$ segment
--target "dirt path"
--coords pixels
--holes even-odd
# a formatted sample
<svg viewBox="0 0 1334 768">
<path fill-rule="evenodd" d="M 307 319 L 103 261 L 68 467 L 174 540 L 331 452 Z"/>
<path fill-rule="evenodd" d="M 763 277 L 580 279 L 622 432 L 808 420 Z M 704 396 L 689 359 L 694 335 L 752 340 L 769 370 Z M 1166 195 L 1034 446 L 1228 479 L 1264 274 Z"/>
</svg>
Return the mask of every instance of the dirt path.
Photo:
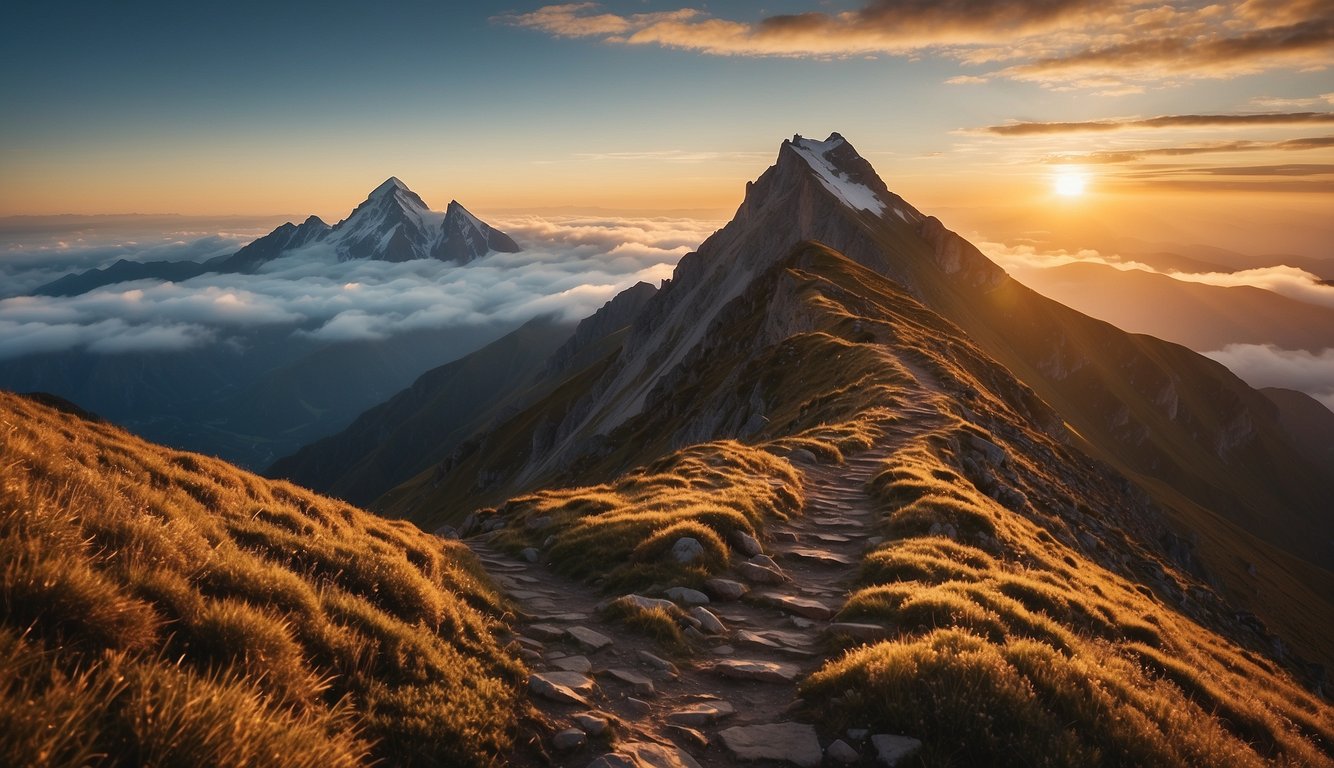
<svg viewBox="0 0 1334 768">
<path fill-rule="evenodd" d="M 831 631 L 872 639 L 879 628 L 830 623 L 846 598 L 864 554 L 874 543 L 875 506 L 864 487 L 893 451 L 940 416 L 922 409 L 922 420 L 899 427 L 872 450 L 850 457 L 841 465 L 800 463 L 807 502 L 804 514 L 769 527 L 764 548 L 788 579 L 779 585 L 748 582 L 740 572 L 726 576 L 751 589 L 741 600 L 712 600 L 704 607 L 724 624 L 723 632 L 696 638 L 697 652 L 670 657 L 655 641 L 618 624 L 599 620 L 596 607 L 609 598 L 595 587 L 566 578 L 543 565 L 511 557 L 490 544 L 491 533 L 466 540 L 492 575 L 523 611 L 513 630 L 534 675 L 531 698 L 546 718 L 549 732 L 514 758 L 515 765 L 615 766 L 636 764 L 596 759 L 611 752 L 630 754 L 644 745 L 671 745 L 665 750 L 649 747 L 637 764 L 730 766 L 747 756 L 753 765 L 818 764 L 830 739 L 815 740 L 814 728 L 796 723 L 797 683 L 823 663 Z M 579 746 L 557 745 L 559 732 L 573 727 L 588 735 Z M 874 756 L 868 743 L 852 743 L 862 760 Z M 573 745 L 582 735 L 573 730 L 564 736 Z M 747 741 L 759 742 L 758 752 L 745 752 Z M 764 754 L 782 755 L 784 760 L 766 761 Z M 608 723 L 608 731 L 599 734 L 599 719 Z"/>
</svg>

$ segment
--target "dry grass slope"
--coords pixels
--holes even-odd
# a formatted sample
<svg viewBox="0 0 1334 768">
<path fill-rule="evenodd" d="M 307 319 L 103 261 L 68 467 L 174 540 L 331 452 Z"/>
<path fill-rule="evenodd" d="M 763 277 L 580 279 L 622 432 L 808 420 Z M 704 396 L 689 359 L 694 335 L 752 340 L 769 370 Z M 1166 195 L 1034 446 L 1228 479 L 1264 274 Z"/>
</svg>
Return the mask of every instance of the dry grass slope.
<svg viewBox="0 0 1334 768">
<path fill-rule="evenodd" d="M 843 618 L 880 623 L 897 630 L 895 640 L 857 648 L 829 662 L 807 681 L 803 691 L 835 727 L 860 726 L 911 734 L 925 740 L 929 765 L 1067 766 L 1114 765 L 1330 766 L 1334 739 L 1334 716 L 1326 703 L 1308 693 L 1272 662 L 1201 627 L 1028 519 L 977 491 L 954 460 L 961 443 L 939 440 L 935 451 L 924 447 L 897 454 L 870 486 L 883 505 L 883 531 L 889 539 L 864 560 L 860 584 L 841 613 Z"/>
<path fill-rule="evenodd" d="M 502 605 L 462 547 L 282 482 L 265 480 L 217 460 L 147 444 L 111 426 L 91 422 L 0 392 L 0 763 L 8 765 L 353 766 L 383 759 L 393 764 L 466 765 L 494 763 L 509 748 L 522 670 L 493 637 Z"/>
</svg>

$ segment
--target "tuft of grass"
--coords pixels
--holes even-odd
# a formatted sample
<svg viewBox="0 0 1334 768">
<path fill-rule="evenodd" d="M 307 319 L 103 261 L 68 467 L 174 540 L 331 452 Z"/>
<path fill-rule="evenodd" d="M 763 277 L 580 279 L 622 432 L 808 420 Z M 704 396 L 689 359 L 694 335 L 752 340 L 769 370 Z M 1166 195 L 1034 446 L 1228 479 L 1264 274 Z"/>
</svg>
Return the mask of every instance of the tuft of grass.
<svg viewBox="0 0 1334 768">
<path fill-rule="evenodd" d="M 663 580 L 694 585 L 726 568 L 730 559 L 729 543 L 735 533 L 761 534 L 767 522 L 797 514 L 804 504 L 799 475 L 789 462 L 763 449 L 730 440 L 690 446 L 601 486 L 550 490 L 510 500 L 496 512 L 509 520 L 502 541 L 513 548 L 542 545 L 553 536 L 548 555 L 557 570 L 582 579 L 604 578 L 607 588 L 638 589 Z M 695 538 L 704 548 L 704 556 L 688 564 L 677 563 L 670 555 L 671 546 L 681 537 Z"/>
<path fill-rule="evenodd" d="M 689 647 L 682 630 L 682 626 L 685 622 L 685 614 L 674 606 L 670 609 L 660 606 L 646 608 L 635 603 L 626 595 L 611 602 L 600 612 L 604 619 L 622 624 L 634 631 L 652 639 L 665 649 L 675 652 L 683 652 Z"/>
<path fill-rule="evenodd" d="M 508 754 L 521 704 L 522 667 L 496 640 L 503 603 L 463 545 L 426 534 L 406 523 L 388 521 L 282 482 L 263 480 L 217 460 L 150 445 L 108 425 L 91 423 L 0 392 L 0 764 L 44 766 L 107 765 L 253 765 L 350 766 L 381 762 L 398 765 L 488 765 Z"/>
</svg>

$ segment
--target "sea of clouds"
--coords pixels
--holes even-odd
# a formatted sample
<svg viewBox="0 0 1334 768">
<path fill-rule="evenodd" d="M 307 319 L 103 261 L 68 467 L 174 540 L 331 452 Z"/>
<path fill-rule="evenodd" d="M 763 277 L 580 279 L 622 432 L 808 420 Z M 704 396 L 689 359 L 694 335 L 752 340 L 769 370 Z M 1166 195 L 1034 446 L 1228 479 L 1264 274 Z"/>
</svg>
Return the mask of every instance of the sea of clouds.
<svg viewBox="0 0 1334 768">
<path fill-rule="evenodd" d="M 317 243 L 266 265 L 256 274 L 209 274 L 177 283 L 149 280 L 121 283 L 71 297 L 19 295 L 68 272 L 106 266 L 117 260 L 201 260 L 234 251 L 255 235 L 251 233 L 210 233 L 184 238 L 178 231 L 126 242 L 115 232 L 73 240 L 58 232 L 5 247 L 0 253 L 0 274 L 10 298 L 0 299 L 0 359 L 77 349 L 106 353 L 159 350 L 176 351 L 230 340 L 254 328 L 290 328 L 292 334 L 328 341 L 373 340 L 422 329 L 478 326 L 497 321 L 518 323 L 543 314 L 574 320 L 587 316 L 623 289 L 641 280 L 655 284 L 670 275 L 677 261 L 715 229 L 719 223 L 694 219 L 530 216 L 491 220 L 494 225 L 512 235 L 525 250 L 512 254 L 493 254 L 463 266 L 431 260 L 396 263 L 365 260 L 339 261 L 332 249 Z"/>
</svg>

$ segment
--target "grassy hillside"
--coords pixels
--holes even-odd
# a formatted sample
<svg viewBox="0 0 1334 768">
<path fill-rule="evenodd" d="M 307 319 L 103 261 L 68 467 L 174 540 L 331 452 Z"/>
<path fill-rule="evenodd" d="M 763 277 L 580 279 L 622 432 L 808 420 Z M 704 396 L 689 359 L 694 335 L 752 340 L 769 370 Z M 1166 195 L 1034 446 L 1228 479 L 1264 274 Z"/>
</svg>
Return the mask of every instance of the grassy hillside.
<svg viewBox="0 0 1334 768">
<path fill-rule="evenodd" d="M 959 460 L 959 441 L 943 440 L 938 448 L 903 452 L 890 459 L 871 487 L 883 506 L 882 530 L 888 540 L 865 557 L 859 583 L 842 610 L 841 619 L 883 624 L 896 632 L 895 640 L 858 648 L 831 660 L 807 681 L 804 692 L 833 728 L 856 726 L 915 734 L 927 743 L 926 763 L 942 765 L 1329 765 L 1334 754 L 1334 712 L 1261 654 L 1238 645 L 1196 623 L 1142 583 L 1135 584 L 1099 563 L 1111 548 L 1099 540 L 1071 546 L 1039 524 L 979 492 Z M 1054 482 L 1011 453 L 1021 494 L 1036 500 Z M 1163 591 L 1194 590 L 1187 577 L 1168 568 Z"/>
<path fill-rule="evenodd" d="M 464 765 L 493 763 L 509 746 L 522 669 L 495 641 L 501 598 L 482 580 L 465 548 L 292 486 L 251 475 L 226 463 L 149 444 L 108 425 L 89 421 L 5 392 L 0 395 L 0 764 L 29 766 L 98 765 L 352 766 L 383 759 L 393 764 Z"/>
<path fill-rule="evenodd" d="M 662 545 L 686 534 L 708 543 L 698 576 L 722 572 L 740 558 L 724 544 L 738 528 L 765 537 L 764 521 L 812 514 L 809 489 L 766 498 L 766 486 L 794 483 L 791 465 L 781 458 L 800 446 L 825 465 L 838 465 L 868 448 L 887 458 L 865 489 L 874 500 L 881 543 L 866 550 L 838 619 L 883 625 L 889 640 L 836 647 L 802 686 L 806 716 L 830 736 L 855 727 L 921 738 L 927 765 L 1330 765 L 1334 750 L 1334 712 L 1278 662 L 1269 637 L 1243 620 L 1197 570 L 1146 493 L 1076 451 L 1060 427 L 1034 428 L 1051 420 L 1046 406 L 952 327 L 884 279 L 819 246 L 806 246 L 761 279 L 722 316 L 720 333 L 679 372 L 681 382 L 607 439 L 594 463 L 605 468 L 653 451 L 655 436 L 697 418 L 721 418 L 729 407 L 760 409 L 768 422 L 751 440 L 707 443 L 671 452 L 606 484 L 525 495 L 500 508 L 508 520 L 501 538 L 541 547 L 556 569 L 616 590 L 689 580 L 690 572 L 666 573 Z M 768 313 L 782 313 L 798 331 L 770 344 L 752 344 Z M 1312 627 L 1327 626 L 1328 601 L 1317 597 L 1289 608 Z M 706 510 L 700 492 L 724 509 Z"/>
</svg>

